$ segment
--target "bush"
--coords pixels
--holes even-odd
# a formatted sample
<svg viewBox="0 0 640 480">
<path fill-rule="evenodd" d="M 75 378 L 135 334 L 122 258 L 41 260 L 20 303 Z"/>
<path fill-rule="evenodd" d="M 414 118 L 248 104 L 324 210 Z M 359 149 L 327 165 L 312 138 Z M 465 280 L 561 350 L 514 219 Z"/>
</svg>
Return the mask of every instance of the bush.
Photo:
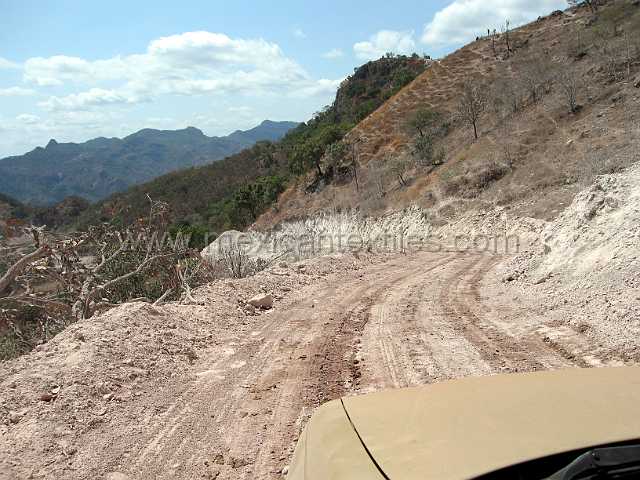
<svg viewBox="0 0 640 480">
<path fill-rule="evenodd" d="M 491 184 L 505 176 L 510 170 L 508 166 L 500 164 L 496 162 L 491 162 L 475 172 L 463 175 L 442 181 L 442 193 L 448 197 L 459 196 L 465 198 L 475 198 L 488 188 Z"/>
<path fill-rule="evenodd" d="M 268 264 L 267 261 L 261 258 L 251 259 L 242 247 L 236 244 L 225 247 L 221 253 L 220 262 L 226 269 L 229 275 L 234 278 L 244 278 L 255 274 L 265 269 Z"/>
</svg>

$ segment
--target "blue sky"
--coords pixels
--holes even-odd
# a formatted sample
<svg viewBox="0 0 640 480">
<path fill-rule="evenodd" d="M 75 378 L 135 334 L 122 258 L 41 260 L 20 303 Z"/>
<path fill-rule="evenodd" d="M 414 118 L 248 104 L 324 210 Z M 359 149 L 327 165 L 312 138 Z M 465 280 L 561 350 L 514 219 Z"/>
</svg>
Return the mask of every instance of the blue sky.
<svg viewBox="0 0 640 480">
<path fill-rule="evenodd" d="M 210 135 L 225 135 L 236 129 L 250 128 L 264 119 L 303 121 L 332 100 L 338 85 L 357 66 L 388 51 L 399 53 L 427 53 L 435 57 L 443 56 L 487 29 L 497 27 L 507 19 L 517 25 L 567 5 L 564 0 L 439 0 L 433 1 L 397 0 L 393 2 L 374 0 L 346 2 L 254 1 L 114 1 L 110 2 L 70 1 L 0 0 L 0 157 L 25 152 L 52 139 L 81 142 L 97 136 L 123 136 L 145 127 L 174 129 L 194 125 Z"/>
</svg>

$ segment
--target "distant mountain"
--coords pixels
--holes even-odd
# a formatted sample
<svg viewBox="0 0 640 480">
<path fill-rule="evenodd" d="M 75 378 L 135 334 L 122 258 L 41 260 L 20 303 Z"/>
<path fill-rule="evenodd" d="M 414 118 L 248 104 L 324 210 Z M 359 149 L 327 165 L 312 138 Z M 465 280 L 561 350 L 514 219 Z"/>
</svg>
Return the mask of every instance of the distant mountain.
<svg viewBox="0 0 640 480">
<path fill-rule="evenodd" d="M 207 164 L 234 154 L 262 140 L 277 141 L 299 124 L 295 122 L 275 122 L 266 120 L 256 127 L 246 131 L 236 131 L 225 137 L 209 137 L 197 128 L 191 127 L 180 130 L 164 130 L 144 129 L 122 139 L 101 137 L 82 143 L 61 143 L 51 140 L 45 148 L 39 147 L 24 155 L 0 159 L 0 191 L 22 202 L 37 205 L 51 205 L 70 196 L 78 196 L 94 201 L 178 169 Z"/>
<path fill-rule="evenodd" d="M 331 106 L 289 132 L 279 141 L 268 145 L 259 143 L 223 160 L 206 165 L 172 172 L 113 195 L 91 206 L 83 212 L 74 226 L 82 228 L 111 219 L 115 213 L 125 225 L 146 214 L 149 205 L 147 195 L 170 204 L 173 223 L 186 228 L 192 228 L 191 232 L 219 232 L 230 229 L 242 229 L 254 222 L 259 215 L 272 206 L 284 188 L 298 183 L 309 184 L 304 176 L 308 170 L 316 170 L 315 162 L 321 158 L 326 148 L 339 140 L 359 122 L 370 114 L 425 70 L 427 63 L 423 57 L 414 56 L 387 56 L 359 67 L 353 74 L 343 81 Z M 325 169 L 326 179 L 330 178 L 330 170 Z M 303 208 L 306 199 L 299 204 Z"/>
</svg>

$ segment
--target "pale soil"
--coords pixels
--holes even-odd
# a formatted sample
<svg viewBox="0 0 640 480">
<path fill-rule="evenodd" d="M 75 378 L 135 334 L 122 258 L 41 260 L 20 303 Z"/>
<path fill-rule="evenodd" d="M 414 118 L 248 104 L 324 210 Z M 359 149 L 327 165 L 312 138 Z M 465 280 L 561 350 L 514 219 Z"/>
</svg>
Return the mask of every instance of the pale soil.
<svg viewBox="0 0 640 480">
<path fill-rule="evenodd" d="M 418 385 L 462 376 L 623 363 L 622 359 L 593 330 L 587 336 L 557 315 L 548 316 L 543 289 L 528 294 L 517 285 L 502 282 L 499 265 L 507 258 L 497 255 L 443 251 L 439 253 L 327 257 L 305 262 L 306 268 L 280 266 L 250 279 L 212 284 L 197 292 L 204 305 L 152 307 L 139 304 L 120 307 L 100 317 L 73 326 L 35 353 L 2 365 L 0 372 L 0 478 L 129 479 L 280 479 L 304 423 L 317 405 L 332 398 L 384 388 Z M 276 301 L 273 311 L 249 316 L 238 305 L 260 290 L 274 292 Z M 40 395 L 59 388 L 55 401 L 40 401 Z M 637 336 L 626 340 L 637 345 Z M 625 357 L 626 364 L 639 359 Z"/>
</svg>

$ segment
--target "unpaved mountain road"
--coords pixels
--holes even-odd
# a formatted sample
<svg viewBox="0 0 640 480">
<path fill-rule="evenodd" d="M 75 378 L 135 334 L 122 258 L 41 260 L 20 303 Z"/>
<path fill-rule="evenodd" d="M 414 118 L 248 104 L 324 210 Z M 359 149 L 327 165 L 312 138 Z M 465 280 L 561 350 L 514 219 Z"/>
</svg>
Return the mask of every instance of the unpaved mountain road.
<svg viewBox="0 0 640 480">
<path fill-rule="evenodd" d="M 272 311 L 253 318 L 249 329 L 204 348 L 187 371 L 172 378 L 122 408 L 122 419 L 80 439 L 72 462 L 57 478 L 202 479 L 281 479 L 300 431 L 314 407 L 324 402 L 345 395 L 381 389 L 426 384 L 445 379 L 474 375 L 592 365 L 611 360 L 599 358 L 598 346 L 567 326 L 550 324 L 512 295 L 507 295 L 493 271 L 502 256 L 453 252 L 390 256 L 386 261 L 369 264 L 337 277 L 337 281 L 315 282 L 287 294 Z"/>
</svg>

